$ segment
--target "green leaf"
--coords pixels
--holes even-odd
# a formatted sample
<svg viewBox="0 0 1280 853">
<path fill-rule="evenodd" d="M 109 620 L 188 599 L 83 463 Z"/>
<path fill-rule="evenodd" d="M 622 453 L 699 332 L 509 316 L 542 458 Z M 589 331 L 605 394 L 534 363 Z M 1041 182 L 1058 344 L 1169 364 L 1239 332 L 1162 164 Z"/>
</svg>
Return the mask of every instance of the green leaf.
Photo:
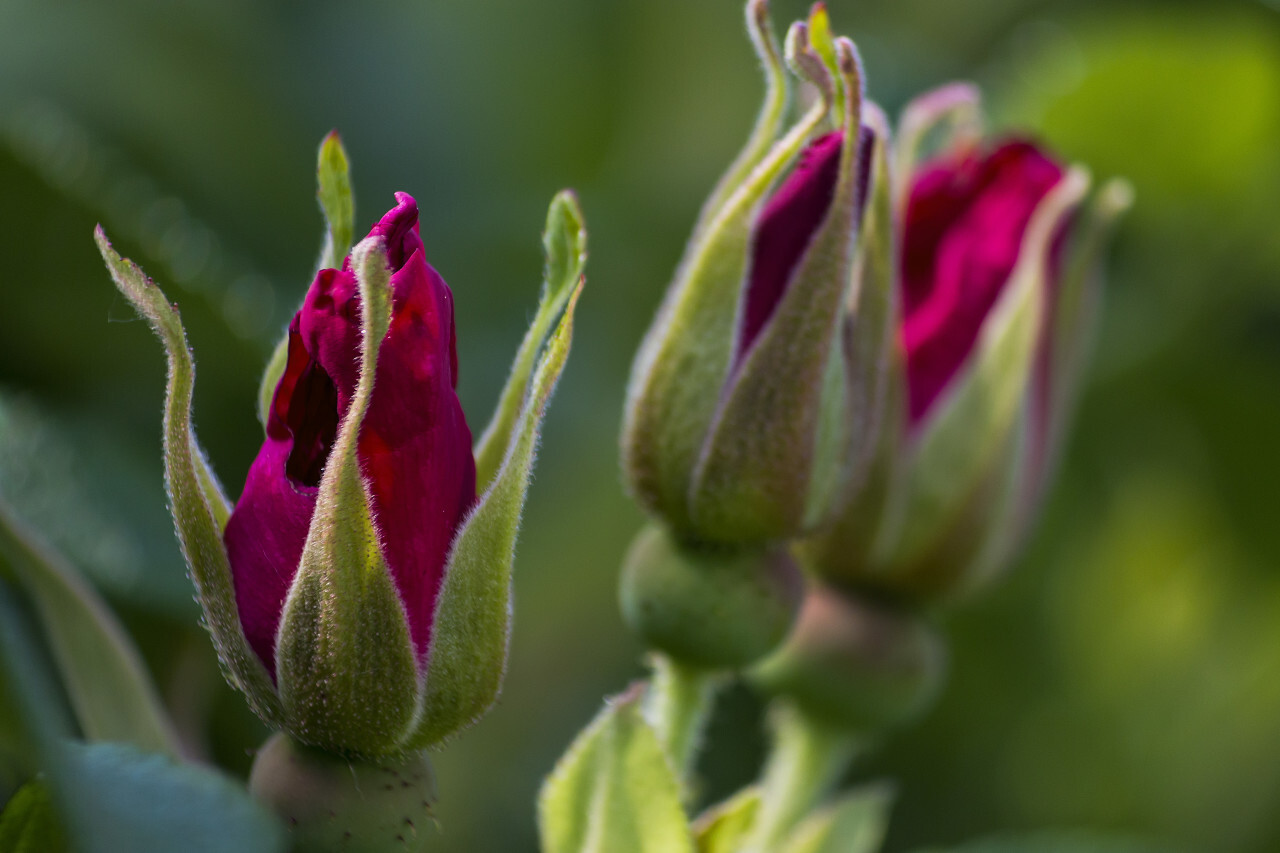
<svg viewBox="0 0 1280 853">
<path fill-rule="evenodd" d="M 229 561 L 222 539 L 222 531 L 232 509 L 196 441 L 191 420 L 194 365 L 177 308 L 169 303 L 159 287 L 132 262 L 122 258 L 113 250 L 100 225 L 94 230 L 99 249 L 118 289 L 145 318 L 164 346 L 169 364 L 163 430 L 166 486 L 178 536 L 205 615 L 205 622 L 230 681 L 244 693 L 253 709 L 270 724 L 279 721 L 279 705 L 269 674 L 250 647 L 239 622 Z"/>
<path fill-rule="evenodd" d="M 803 821 L 793 832 L 782 849 L 782 853 L 873 853 L 880 849 L 888 826 L 888 812 L 892 802 L 892 793 L 887 787 L 869 787 L 846 794 L 830 805 L 818 810 Z"/>
<path fill-rule="evenodd" d="M 411 730 L 421 706 L 418 667 L 406 614 L 382 552 L 357 452 L 359 432 L 371 399 L 379 349 L 391 323 L 391 278 L 383 237 L 365 239 L 352 253 L 352 266 L 359 284 L 363 317 L 360 373 L 357 386 L 337 434 L 318 489 L 316 505 L 296 575 L 284 605 L 277 640 L 276 662 L 279 692 L 287 729 L 301 741 L 337 752 L 376 756 L 395 752 Z"/>
<path fill-rule="evenodd" d="M 760 808 L 760 788 L 753 786 L 739 791 L 729 799 L 705 811 L 694 823 L 692 827 L 697 853 L 737 853 L 748 838 Z"/>
<path fill-rule="evenodd" d="M 106 743 L 87 745 L 67 740 L 75 732 L 48 670 L 41 666 L 42 652 L 34 638 L 35 630 L 16 603 L 7 583 L 0 577 L 0 665 L 6 685 L 12 688 L 23 732 L 31 747 L 33 764 L 41 770 L 63 825 L 79 853 L 116 853 L 120 851 L 194 851 L 198 853 L 268 853 L 285 849 L 283 828 L 238 785 L 211 770 L 178 764 L 165 755 L 144 753 L 129 745 Z"/>
<path fill-rule="evenodd" d="M 679 784 L 653 730 L 646 724 L 641 711 L 642 685 L 608 702 L 594 721 L 581 733 L 544 784 L 538 806 L 542 853 L 694 853 L 691 831 L 681 805 Z"/>
<path fill-rule="evenodd" d="M 181 851 L 185 853 L 273 853 L 288 849 L 288 831 L 262 806 L 253 800 L 241 785 L 215 771 L 193 765 L 183 765 L 159 755 L 145 753 L 124 745 L 65 743 L 60 750 L 62 767 L 51 777 L 55 796 L 62 805 L 78 849 L 90 853 L 117 853 L 121 851 Z"/>
<path fill-rule="evenodd" d="M 526 400 L 537 357 L 552 327 L 582 276 L 587 257 L 587 234 L 583 217 L 576 196 L 567 190 L 558 194 L 550 205 L 543 237 L 543 243 L 546 261 L 542 291 L 536 314 L 521 344 L 492 419 L 476 444 L 476 479 L 482 491 L 491 483 L 507 453 L 512 433 Z"/>
<path fill-rule="evenodd" d="M 1175 848 L 1139 840 L 1100 836 L 1082 832 L 1046 832 L 1019 836 L 1005 836 L 976 841 L 950 848 L 931 848 L 914 851 L 916 853 L 1171 853 Z"/>
<path fill-rule="evenodd" d="M 66 853 L 70 848 L 58 814 L 47 786 L 42 780 L 36 779 L 29 782 L 17 791 L 0 814 L 0 853 Z"/>
<path fill-rule="evenodd" d="M 579 280 L 543 353 L 499 472 L 455 538 L 436 605 L 427 671 L 425 707 L 419 728 L 408 743 L 409 748 L 433 745 L 477 721 L 496 702 L 505 673 L 510 632 L 512 567 L 519 525 L 536 452 L 542 418 L 569 353 L 576 305 L 583 285 Z"/>
<path fill-rule="evenodd" d="M 909 463 L 892 499 L 891 518 L 877 549 L 887 549 L 893 564 L 906 565 L 927 555 L 942 535 L 955 528 L 958 516 L 972 509 L 974 493 L 988 487 L 999 490 L 1004 479 L 996 469 L 1015 439 L 1030 383 L 1045 308 L 1047 259 L 1053 234 L 1082 199 L 1088 187 L 1088 175 L 1073 168 L 1039 205 L 1025 233 L 1018 261 L 995 306 L 988 315 L 969 361 L 921 426 Z"/>
<path fill-rule="evenodd" d="M 796 24 L 788 34 L 787 58 L 818 88 L 823 97 L 766 154 L 734 190 L 706 227 L 695 232 L 674 279 L 635 359 L 628 388 L 622 443 L 627 479 L 640 502 L 686 534 L 692 524 L 688 505 L 691 477 L 715 414 L 731 361 L 738 304 L 748 260 L 750 236 L 755 217 L 770 188 L 830 112 L 834 87 L 824 65 L 804 39 L 804 27 Z"/>
<path fill-rule="evenodd" d="M 348 157 L 337 131 L 331 131 L 323 140 L 319 150 L 317 169 L 317 197 L 326 222 L 326 233 L 318 269 L 340 269 L 343 261 L 351 248 L 354 232 L 354 202 L 350 180 Z"/>
<path fill-rule="evenodd" d="M 840 336 L 856 244 L 862 84 L 860 63 L 850 41 L 840 40 L 841 91 L 846 93 L 844 138 L 835 195 L 819 230 L 815 233 L 774 312 L 736 369 L 712 423 L 692 478 L 690 511 L 699 536 L 715 541 L 743 542 L 788 538 L 803 528 L 817 460 L 824 455 L 818 441 L 842 451 L 850 444 L 844 426 L 851 420 Z M 824 410 L 835 411 L 831 430 L 821 430 Z M 834 465 L 843 474 L 843 464 Z"/>
<path fill-rule="evenodd" d="M 6 557 L 14 575 L 31 600 L 82 732 L 88 739 L 127 741 L 145 749 L 178 754 L 177 737 L 136 648 L 109 608 L 62 556 L 38 541 L 4 501 L 0 499 L 0 553 Z"/>
</svg>

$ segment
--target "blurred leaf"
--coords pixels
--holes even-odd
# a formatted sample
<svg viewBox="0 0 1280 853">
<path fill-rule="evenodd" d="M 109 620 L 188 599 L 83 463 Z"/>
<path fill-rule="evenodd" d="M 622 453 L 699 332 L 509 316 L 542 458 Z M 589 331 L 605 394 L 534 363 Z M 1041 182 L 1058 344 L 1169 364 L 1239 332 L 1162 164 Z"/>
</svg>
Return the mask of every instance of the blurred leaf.
<svg viewBox="0 0 1280 853">
<path fill-rule="evenodd" d="M 930 848 L 915 853 L 1170 853 L 1170 848 L 1132 840 L 1113 839 L 1077 833 L 1044 833 L 1017 837 L 1004 837 L 978 841 L 951 848 Z"/>
<path fill-rule="evenodd" d="M 9 506 L 0 499 L 0 553 L 4 554 L 20 585 L 31 598 L 82 731 L 89 740 L 123 740 L 147 749 L 177 754 L 178 748 L 174 731 L 136 648 L 107 606 L 60 555 L 41 544 L 17 518 Z"/>
<path fill-rule="evenodd" d="M 880 849 L 888 824 L 888 812 L 892 802 L 892 793 L 887 787 L 870 787 L 851 792 L 839 798 L 835 803 L 820 809 L 802 822 L 789 837 L 783 849 L 785 853 L 873 853 Z"/>
<path fill-rule="evenodd" d="M 642 690 L 637 687 L 606 703 L 605 708 L 573 744 L 547 780 L 539 797 L 538 811 L 543 853 L 693 853 L 695 845 L 680 800 L 680 785 L 656 735 L 641 714 Z"/>
<path fill-rule="evenodd" d="M 63 802 L 73 807 L 70 817 L 83 848 L 91 853 L 125 851 L 183 851 L 187 853 L 268 853 L 287 849 L 287 830 L 262 806 L 252 799 L 241 785 L 208 768 L 179 764 L 159 755 L 144 753 L 126 745 L 67 743 L 61 751 L 64 770 L 55 781 Z"/>
<path fill-rule="evenodd" d="M 118 438 L 94 424 L 56 414 L 25 397 L 0 391 L 0 497 L 22 510 L 23 518 L 104 592 L 143 607 L 187 619 L 194 615 L 190 584 L 181 568 L 182 561 L 172 537 L 172 523 L 149 476 L 154 472 L 133 456 Z"/>
<path fill-rule="evenodd" d="M 1142 208 L 1153 211 L 1170 202 L 1195 205 L 1240 194 L 1265 193 L 1265 177 L 1275 178 L 1280 156 L 1275 143 L 1280 125 L 1280 30 L 1263 25 L 1258 15 L 1205 6 L 1200 9 L 1161 10 L 1159 16 L 1128 11 L 1083 20 L 1074 39 L 1070 36 L 1040 50 L 1002 100 L 1004 120 L 1037 127 L 1065 154 L 1088 164 L 1101 176 L 1122 175 L 1136 183 Z"/>
<path fill-rule="evenodd" d="M 9 801 L 0 815 L 0 853 L 63 853 L 69 849 L 66 838 L 47 786 L 41 780 L 32 780 L 22 787 Z"/>
<path fill-rule="evenodd" d="M 697 853 L 735 853 L 746 841 L 760 807 L 760 789 L 754 786 L 740 791 L 727 800 L 708 809 L 693 823 Z"/>
</svg>

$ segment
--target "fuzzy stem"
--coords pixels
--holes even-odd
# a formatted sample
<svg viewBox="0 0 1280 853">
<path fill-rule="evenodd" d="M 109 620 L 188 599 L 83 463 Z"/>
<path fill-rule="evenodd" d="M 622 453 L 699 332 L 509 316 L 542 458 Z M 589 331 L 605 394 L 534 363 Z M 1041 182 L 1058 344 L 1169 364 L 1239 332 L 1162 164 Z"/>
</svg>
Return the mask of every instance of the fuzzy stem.
<svg viewBox="0 0 1280 853">
<path fill-rule="evenodd" d="M 777 850 L 795 827 L 839 781 L 856 755 L 861 751 L 862 740 L 847 730 L 826 725 L 804 714 L 792 705 L 777 703 L 771 710 L 770 719 L 774 735 L 773 744 L 763 773 L 761 809 L 749 842 L 744 850 L 753 853 Z"/>
<path fill-rule="evenodd" d="M 653 676 L 645 701 L 645 716 L 657 733 L 682 783 L 686 788 L 716 693 L 723 682 L 723 675 L 717 671 L 688 665 L 661 653 L 654 653 L 652 660 Z"/>
</svg>

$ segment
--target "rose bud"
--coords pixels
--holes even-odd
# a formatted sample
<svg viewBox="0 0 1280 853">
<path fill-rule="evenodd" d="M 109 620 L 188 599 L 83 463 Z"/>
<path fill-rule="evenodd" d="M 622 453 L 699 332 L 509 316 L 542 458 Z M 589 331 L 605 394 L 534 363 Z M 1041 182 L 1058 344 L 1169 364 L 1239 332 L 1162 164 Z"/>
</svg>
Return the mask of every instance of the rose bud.
<svg viewBox="0 0 1280 853">
<path fill-rule="evenodd" d="M 638 501 L 682 542 L 756 547 L 810 530 L 829 513 L 852 460 L 852 426 L 862 407 L 847 361 L 849 320 L 859 307 L 852 276 L 873 133 L 864 126 L 861 64 L 851 41 L 831 38 L 825 10 L 816 6 L 808 24 L 797 22 L 788 33 L 786 57 L 793 71 L 818 91 L 814 105 L 786 132 L 781 129 L 789 82 L 771 37 L 763 2 L 748 3 L 748 24 L 768 76 L 766 103 L 750 140 L 703 209 L 674 280 L 634 362 L 626 406 L 622 441 L 624 474 Z"/>
<path fill-rule="evenodd" d="M 167 484 L 177 530 L 213 639 L 230 679 L 268 724 L 284 730 L 296 741 L 345 755 L 371 757 L 397 755 L 435 743 L 478 719 L 497 698 L 506 661 L 513 548 L 542 414 L 566 359 L 586 248 L 580 215 L 571 194 L 553 201 L 545 241 L 549 259 L 543 297 L 491 425 L 475 448 L 454 388 L 458 376 L 450 289 L 425 259 L 414 199 L 401 192 L 395 205 L 336 268 L 320 269 L 289 329 L 282 358 L 273 358 L 265 383 L 271 390 L 265 412 L 266 437 L 233 510 L 195 443 L 190 418 L 193 367 L 177 312 L 136 266 L 115 254 L 99 229 L 99 245 L 118 286 L 163 338 L 170 364 L 164 435 Z M 352 210 L 344 158 L 335 135 L 321 149 L 320 196 L 330 226 L 323 260 L 332 263 L 345 254 Z"/>
<path fill-rule="evenodd" d="M 905 110 L 890 171 L 879 163 L 868 221 L 893 223 L 880 250 L 896 257 L 887 270 L 898 297 L 898 342 L 890 372 L 889 408 L 868 478 L 857 487 L 835 523 L 801 548 L 806 563 L 830 581 L 848 587 L 868 587 L 904 598 L 943 599 L 973 587 L 1005 565 L 1027 526 L 1046 481 L 1070 404 L 1099 296 L 1099 258 L 1111 225 L 1128 202 L 1128 185 L 1113 181 L 1086 202 L 1090 180 L 1083 168 L 1065 168 L 1032 143 L 1016 139 L 983 145 L 979 143 L 977 94 L 971 86 L 953 85 L 921 97 Z M 949 125 L 949 140 L 937 157 L 919 166 L 915 163 L 923 139 Z"/>
</svg>

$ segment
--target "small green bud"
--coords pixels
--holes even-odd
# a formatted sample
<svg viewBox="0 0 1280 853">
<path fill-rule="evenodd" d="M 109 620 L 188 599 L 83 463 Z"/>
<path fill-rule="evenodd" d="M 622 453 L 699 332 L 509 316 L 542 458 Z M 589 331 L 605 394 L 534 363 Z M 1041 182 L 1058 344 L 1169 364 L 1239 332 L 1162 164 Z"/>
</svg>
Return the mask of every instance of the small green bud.
<svg viewBox="0 0 1280 853">
<path fill-rule="evenodd" d="M 421 851 L 428 848 L 427 824 L 432 821 L 432 805 L 436 798 L 433 770 L 425 752 L 416 752 L 400 758 L 371 761 L 352 761 L 299 744 L 284 734 L 276 734 L 260 749 L 250 774 L 249 790 L 278 814 L 293 833 L 295 849 L 309 853 L 340 851 L 347 853 L 379 853 L 386 850 Z"/>
<path fill-rule="evenodd" d="M 908 722 L 928 707 L 941 685 L 946 669 L 945 643 L 931 627 L 914 614 L 853 599 L 829 587 L 815 586 L 808 594 L 793 632 L 784 645 L 749 674 L 753 683 L 769 694 L 789 697 L 809 718 L 856 732 L 871 733 Z"/>
<path fill-rule="evenodd" d="M 621 575 L 620 596 L 621 610 L 629 626 L 649 645 L 686 664 L 709 668 L 740 668 L 764 656 L 783 640 L 793 622 L 803 594 L 803 577 L 784 548 L 736 549 L 678 543 L 664 527 L 651 525 L 641 530 L 627 555 Z"/>
</svg>

